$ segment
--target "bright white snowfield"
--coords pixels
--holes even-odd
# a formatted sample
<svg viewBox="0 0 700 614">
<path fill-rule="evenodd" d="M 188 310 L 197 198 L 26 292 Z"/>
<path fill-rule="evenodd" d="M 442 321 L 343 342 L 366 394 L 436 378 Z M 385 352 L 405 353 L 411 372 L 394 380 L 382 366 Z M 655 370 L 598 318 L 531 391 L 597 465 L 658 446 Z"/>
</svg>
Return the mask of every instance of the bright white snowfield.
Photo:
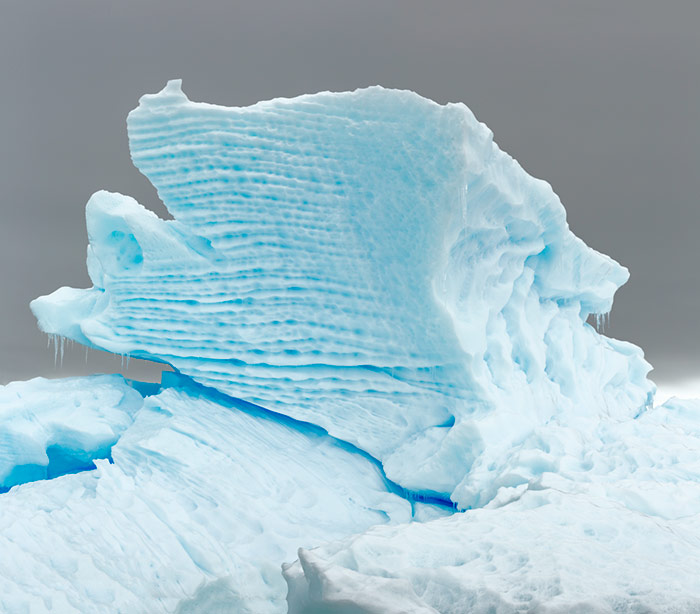
<svg viewBox="0 0 700 614">
<path fill-rule="evenodd" d="M 98 191 L 87 204 L 89 290 L 62 288 L 30 305 L 43 331 L 93 347 L 173 365 L 159 388 L 110 376 L 13 383 L 0 393 L 0 612 L 138 613 L 445 614 L 700 612 L 700 403 L 670 401 L 653 409 L 654 388 L 640 348 L 601 335 L 585 321 L 592 314 L 604 319 L 628 271 L 571 234 L 563 207 L 548 183 L 533 178 L 493 143 L 491 132 L 462 104 L 439 105 L 410 92 L 371 88 L 348 93 L 323 93 L 235 108 L 190 102 L 173 80 L 160 94 L 144 96 L 127 120 L 132 159 L 157 189 L 174 220 L 163 221 L 128 196 Z"/>
</svg>

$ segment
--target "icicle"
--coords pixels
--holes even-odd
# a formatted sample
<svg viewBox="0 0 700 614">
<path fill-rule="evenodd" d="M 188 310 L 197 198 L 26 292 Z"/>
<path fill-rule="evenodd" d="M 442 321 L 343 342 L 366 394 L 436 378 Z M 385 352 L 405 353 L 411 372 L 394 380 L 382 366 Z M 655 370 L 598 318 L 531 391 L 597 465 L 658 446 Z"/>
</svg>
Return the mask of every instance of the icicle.
<svg viewBox="0 0 700 614">
<path fill-rule="evenodd" d="M 60 365 L 62 368 L 63 364 L 64 354 L 65 341 L 65 337 L 61 336 L 59 341 L 60 345 Z"/>
<path fill-rule="evenodd" d="M 609 326 L 610 318 L 610 312 L 606 312 L 604 313 L 598 313 L 594 314 L 595 320 L 595 324 L 596 330 L 600 333 L 604 333 Z"/>
<path fill-rule="evenodd" d="M 130 354 L 126 353 L 122 353 L 121 355 L 120 353 L 121 365 L 121 369 L 124 370 L 129 368 Z"/>
</svg>

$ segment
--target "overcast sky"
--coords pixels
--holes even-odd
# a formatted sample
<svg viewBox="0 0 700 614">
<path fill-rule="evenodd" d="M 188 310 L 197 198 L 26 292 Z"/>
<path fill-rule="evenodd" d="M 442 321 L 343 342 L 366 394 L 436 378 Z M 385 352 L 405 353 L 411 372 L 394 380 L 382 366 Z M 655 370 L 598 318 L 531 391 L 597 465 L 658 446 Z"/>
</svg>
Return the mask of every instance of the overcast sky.
<svg viewBox="0 0 700 614">
<path fill-rule="evenodd" d="M 153 189 L 131 164 L 124 120 L 142 94 L 156 92 L 171 78 L 184 78 L 184 89 L 192 100 L 243 106 L 267 98 L 327 90 L 345 90 L 376 84 L 414 90 L 439 102 L 463 101 L 494 131 L 496 141 L 532 174 L 550 182 L 566 206 L 571 229 L 591 246 L 615 258 L 631 270 L 631 280 L 618 294 L 608 334 L 643 346 L 657 381 L 700 377 L 700 250 L 696 236 L 700 227 L 700 35 L 699 0 L 487 1 L 270 1 L 92 0 L 0 0 L 0 382 L 35 377 L 120 370 L 120 359 L 91 351 L 86 362 L 83 348 L 67 349 L 63 368 L 58 368 L 27 306 L 30 300 L 64 285 L 89 287 L 85 264 L 84 206 L 91 193 L 102 188 L 129 194 L 161 215 L 166 214 Z M 158 369 L 131 361 L 130 377 L 156 378 Z"/>
</svg>

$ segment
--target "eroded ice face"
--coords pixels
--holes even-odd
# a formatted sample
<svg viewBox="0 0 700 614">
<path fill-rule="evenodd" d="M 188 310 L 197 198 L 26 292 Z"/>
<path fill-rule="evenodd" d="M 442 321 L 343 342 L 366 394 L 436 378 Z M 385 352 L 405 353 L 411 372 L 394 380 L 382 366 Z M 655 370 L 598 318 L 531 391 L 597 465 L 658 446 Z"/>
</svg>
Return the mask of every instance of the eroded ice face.
<svg viewBox="0 0 700 614">
<path fill-rule="evenodd" d="M 547 183 L 534 179 L 493 143 L 491 132 L 462 104 L 441 106 L 412 93 L 374 88 L 339 94 L 325 93 L 233 109 L 188 101 L 175 80 L 157 95 L 143 97 L 127 121 L 133 162 L 151 180 L 175 221 L 163 221 L 129 197 L 98 191 L 87 204 L 88 268 L 94 287 L 86 291 L 63 288 L 31 303 L 41 329 L 110 351 L 166 362 L 200 383 L 274 411 L 318 425 L 380 460 L 390 478 L 411 490 L 451 497 L 463 507 L 481 505 L 492 497 L 504 478 L 512 486 L 546 469 L 549 447 L 531 434 L 555 416 L 587 431 L 602 411 L 626 417 L 638 414 L 649 403 L 652 387 L 640 349 L 602 336 L 584 322 L 589 314 L 607 312 L 628 271 L 588 247 L 568 230 L 563 207 Z M 533 451 L 520 468 L 507 459 L 509 449 L 526 441 Z"/>
</svg>

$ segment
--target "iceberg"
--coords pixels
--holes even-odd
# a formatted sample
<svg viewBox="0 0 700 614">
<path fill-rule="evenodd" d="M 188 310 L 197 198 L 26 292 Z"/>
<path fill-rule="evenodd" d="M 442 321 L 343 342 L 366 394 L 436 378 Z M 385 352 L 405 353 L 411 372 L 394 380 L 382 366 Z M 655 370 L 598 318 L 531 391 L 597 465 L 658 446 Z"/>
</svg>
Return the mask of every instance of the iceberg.
<svg viewBox="0 0 700 614">
<path fill-rule="evenodd" d="M 173 219 L 162 220 L 129 196 L 99 191 L 86 207 L 88 290 L 63 287 L 30 303 L 39 325 L 51 338 L 171 365 L 158 386 L 112 376 L 19 382 L 0 388 L 0 550 L 0 610 L 10 612 L 383 614 L 559 612 L 694 612 L 700 610 L 700 403 L 673 400 L 653 408 L 655 386 L 646 378 L 650 366 L 637 346 L 603 336 L 588 320 L 608 317 L 616 291 L 628 279 L 628 270 L 575 237 L 567 225 L 565 210 L 549 184 L 530 176 L 493 142 L 493 134 L 462 104 L 439 105 L 414 93 L 378 87 L 273 100 L 238 109 L 191 102 L 175 79 L 157 94 L 143 96 L 127 121 L 131 159 L 155 187 Z"/>
<path fill-rule="evenodd" d="M 325 93 L 233 109 L 188 101 L 176 80 L 157 95 L 144 96 L 127 121 L 133 163 L 151 180 L 175 220 L 163 221 L 128 196 L 98 191 L 87 204 L 89 290 L 62 289 L 31 304 L 42 330 L 104 350 L 163 362 L 207 387 L 322 428 L 380 461 L 390 479 L 413 492 L 455 502 L 461 509 L 485 505 L 501 483 L 511 450 L 552 419 L 594 424 L 598 407 L 620 418 L 635 417 L 651 404 L 653 386 L 645 377 L 650 368 L 637 347 L 600 336 L 586 321 L 590 314 L 606 314 L 628 271 L 609 258 L 590 249 L 569 230 L 562 205 L 547 183 L 533 178 L 493 143 L 492 134 L 463 104 L 438 105 L 415 94 L 376 87 L 349 93 Z M 528 481 L 510 471 L 509 481 Z"/>
</svg>

